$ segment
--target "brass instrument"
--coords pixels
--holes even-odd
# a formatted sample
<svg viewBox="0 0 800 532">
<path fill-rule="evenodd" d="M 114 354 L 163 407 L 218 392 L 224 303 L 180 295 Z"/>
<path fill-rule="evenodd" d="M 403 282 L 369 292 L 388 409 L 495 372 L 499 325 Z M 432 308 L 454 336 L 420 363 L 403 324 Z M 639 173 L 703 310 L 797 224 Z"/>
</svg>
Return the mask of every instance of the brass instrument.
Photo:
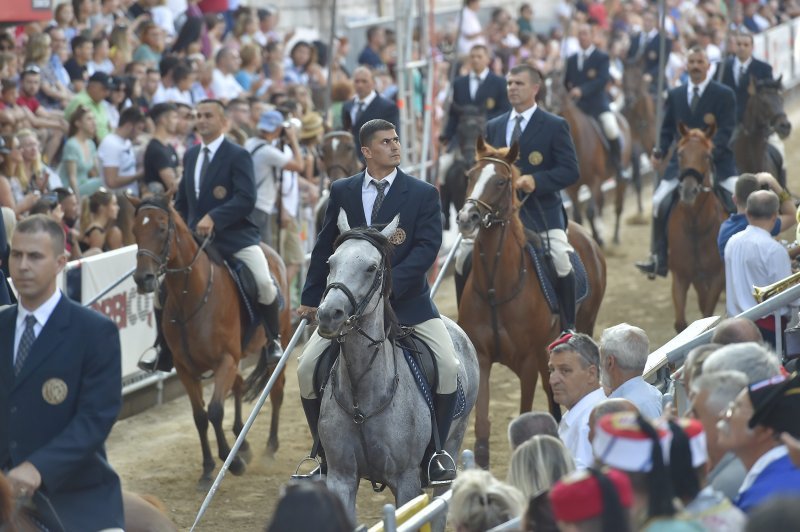
<svg viewBox="0 0 800 532">
<path fill-rule="evenodd" d="M 797 272 L 781 280 L 769 285 L 762 287 L 753 286 L 753 295 L 756 301 L 760 303 L 778 294 L 799 283 L 800 283 L 800 272 Z"/>
</svg>

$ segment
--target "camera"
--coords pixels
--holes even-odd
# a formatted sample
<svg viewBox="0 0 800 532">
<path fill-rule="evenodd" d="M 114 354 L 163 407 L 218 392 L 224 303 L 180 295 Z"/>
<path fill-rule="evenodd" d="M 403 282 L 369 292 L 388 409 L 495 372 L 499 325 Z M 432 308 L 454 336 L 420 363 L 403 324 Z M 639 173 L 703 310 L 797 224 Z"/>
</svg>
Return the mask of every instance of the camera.
<svg viewBox="0 0 800 532">
<path fill-rule="evenodd" d="M 292 128 L 298 130 L 302 128 L 302 123 L 300 119 L 292 117 L 283 122 L 282 125 L 284 129 Z"/>
</svg>

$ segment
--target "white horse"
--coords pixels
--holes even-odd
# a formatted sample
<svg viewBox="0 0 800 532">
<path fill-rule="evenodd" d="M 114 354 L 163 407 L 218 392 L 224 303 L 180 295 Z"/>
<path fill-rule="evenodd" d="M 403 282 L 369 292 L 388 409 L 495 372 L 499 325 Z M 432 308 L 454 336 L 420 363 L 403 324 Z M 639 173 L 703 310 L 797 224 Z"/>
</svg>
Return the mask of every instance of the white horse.
<svg viewBox="0 0 800 532">
<path fill-rule="evenodd" d="M 317 312 L 320 336 L 340 341 L 341 354 L 323 394 L 319 427 L 319 436 L 327 458 L 327 486 L 340 497 L 351 516 L 355 518 L 356 495 L 361 477 L 388 486 L 394 495 L 398 507 L 421 493 L 421 465 L 432 434 L 431 412 L 416 384 L 402 352 L 390 339 L 397 327 L 388 299 L 391 288 L 390 255 L 392 246 L 387 239 L 398 228 L 398 216 L 381 232 L 371 228 L 350 229 L 346 215 L 342 209 L 337 220 L 341 235 L 334 253 L 329 260 L 330 270 L 327 289 Z M 459 378 L 465 397 L 464 413 L 454 420 L 444 447 L 451 456 L 457 457 L 466 430 L 469 414 L 477 398 L 479 371 L 475 350 L 465 333 L 452 321 L 443 317 L 460 361 Z"/>
</svg>

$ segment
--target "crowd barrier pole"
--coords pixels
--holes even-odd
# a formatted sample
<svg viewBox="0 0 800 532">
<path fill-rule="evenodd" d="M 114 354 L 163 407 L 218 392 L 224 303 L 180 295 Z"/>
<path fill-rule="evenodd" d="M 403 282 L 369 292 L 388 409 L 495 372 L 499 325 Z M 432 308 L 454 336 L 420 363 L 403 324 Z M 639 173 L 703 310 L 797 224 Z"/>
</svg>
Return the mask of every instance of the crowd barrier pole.
<svg viewBox="0 0 800 532">
<path fill-rule="evenodd" d="M 386 504 L 383 509 L 384 517 L 384 521 L 376 524 L 369 529 L 368 532 L 395 532 L 398 524 L 402 524 L 421 511 L 427 506 L 430 500 L 430 496 L 424 492 L 395 510 L 394 504 Z M 426 523 L 418 529 L 421 532 L 430 532 L 430 524 Z"/>
<path fill-rule="evenodd" d="M 459 233 L 449 252 L 440 268 L 436 279 L 431 289 L 431 299 L 433 299 L 441 284 L 445 275 L 445 273 L 449 265 L 452 261 L 463 238 L 463 234 Z"/>
<path fill-rule="evenodd" d="M 86 307 L 90 307 L 104 296 L 123 282 L 129 277 L 136 271 L 136 267 L 134 266 L 122 276 L 118 279 L 106 287 L 88 301 L 84 303 L 82 301 L 82 305 Z"/>
<path fill-rule="evenodd" d="M 291 339 L 265 387 L 262 392 L 234 444 L 227 458 L 221 468 L 216 478 L 200 508 L 190 532 L 194 531 L 206 511 L 229 467 L 232 461 L 236 456 L 240 447 L 267 398 L 277 379 L 283 370 L 288 359 L 302 335 L 308 323 L 308 318 L 303 318 L 299 323 Z"/>
</svg>

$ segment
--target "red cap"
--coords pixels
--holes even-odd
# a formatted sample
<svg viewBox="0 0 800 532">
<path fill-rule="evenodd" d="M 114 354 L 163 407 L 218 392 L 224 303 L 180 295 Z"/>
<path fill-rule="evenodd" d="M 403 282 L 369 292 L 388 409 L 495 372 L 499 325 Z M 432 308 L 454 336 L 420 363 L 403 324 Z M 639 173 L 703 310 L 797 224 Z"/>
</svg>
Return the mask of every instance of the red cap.
<svg viewBox="0 0 800 532">
<path fill-rule="evenodd" d="M 602 508 L 604 499 L 600 482 L 590 471 L 584 470 L 569 475 L 556 483 L 550 492 L 550 501 L 554 516 L 557 521 L 573 523 L 582 521 L 603 515 L 608 509 Z M 596 473 L 609 479 L 615 488 L 622 507 L 631 508 L 633 497 L 631 484 L 627 474 L 613 469 L 608 469 L 603 472 Z"/>
</svg>

